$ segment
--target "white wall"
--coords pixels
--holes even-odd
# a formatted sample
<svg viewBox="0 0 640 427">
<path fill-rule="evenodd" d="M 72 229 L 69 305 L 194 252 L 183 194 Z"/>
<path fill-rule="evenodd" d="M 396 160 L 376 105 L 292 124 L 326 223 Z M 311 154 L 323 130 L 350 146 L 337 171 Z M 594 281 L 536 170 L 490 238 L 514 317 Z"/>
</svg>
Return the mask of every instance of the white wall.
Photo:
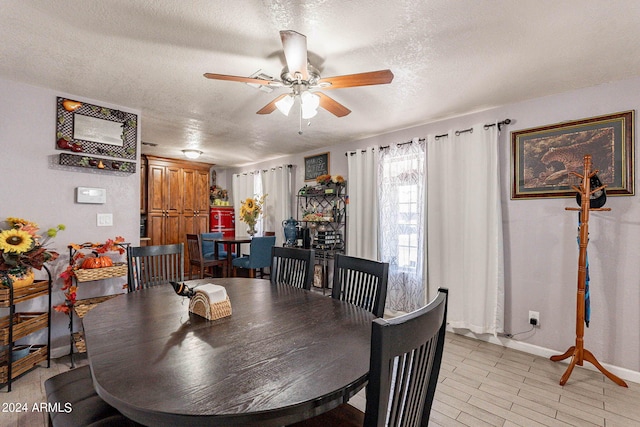
<svg viewBox="0 0 640 427">
<path fill-rule="evenodd" d="M 139 196 L 140 179 L 139 170 L 134 174 L 119 176 L 95 171 L 91 173 L 81 170 L 63 170 L 57 165 L 58 155 L 61 151 L 55 149 L 56 123 L 56 96 L 65 96 L 75 100 L 136 113 L 141 120 L 139 111 L 86 98 L 79 95 L 66 94 L 0 79 L 0 144 L 2 151 L 0 158 L 0 222 L 9 216 L 24 218 L 38 223 L 43 230 L 61 223 L 66 225 L 66 230 L 59 233 L 50 246 L 62 255 L 51 267 L 55 281 L 53 285 L 53 305 L 62 303 L 65 299 L 60 289 L 62 282 L 57 277 L 65 269 L 69 259 L 67 245 L 71 243 L 101 242 L 118 235 L 134 245 L 139 245 Z M 68 352 L 68 316 L 53 312 L 52 317 L 52 355 L 56 357 Z M 80 284 L 78 298 L 122 292 L 121 285 L 126 282 L 126 277 Z M 107 202 L 101 205 L 75 204 L 75 188 L 79 186 L 105 188 L 107 192 Z M 18 306 L 20 311 L 46 311 L 45 297 Z M 114 225 L 110 227 L 96 227 L 96 213 L 112 213 Z M 29 336 L 29 342 L 47 342 L 43 332 L 37 336 Z"/>
<path fill-rule="evenodd" d="M 524 342 L 563 353 L 575 340 L 575 295 L 577 271 L 576 215 L 563 209 L 576 203 L 570 199 L 510 200 L 510 131 L 627 110 L 637 110 L 640 103 L 640 77 L 506 106 L 478 113 L 287 157 L 237 170 L 227 170 L 221 174 L 227 188 L 231 189 L 230 173 L 289 164 L 295 165 L 295 189 L 303 186 L 303 157 L 321 152 L 330 151 L 330 173 L 344 175 L 348 180 L 345 152 L 369 146 L 386 145 L 432 134 L 440 134 L 450 129 L 463 129 L 474 123 L 488 123 L 509 117 L 514 122 L 501 133 L 501 148 L 506 280 L 505 327 L 507 332 L 515 333 L 529 329 L 528 310 L 540 311 L 541 326 L 535 333 L 517 336 Z M 70 94 L 65 94 L 0 79 L 0 176 L 0 219 L 10 216 L 22 217 L 36 222 L 44 228 L 63 222 L 68 228 L 58 236 L 52 245 L 63 255 L 54 268 L 55 277 L 64 269 L 67 258 L 66 245 L 71 242 L 100 241 L 120 235 L 133 244 L 139 243 L 139 173 L 123 176 L 62 170 L 51 164 L 60 152 L 55 147 L 56 95 L 133 112 L 139 115 L 137 111 Z M 601 362 L 640 372 L 640 335 L 637 329 L 640 322 L 640 264 L 637 260 L 640 249 L 640 206 L 637 197 L 609 197 L 607 204 L 613 211 L 591 214 L 590 243 L 592 323 L 585 333 L 585 346 Z M 107 188 L 107 203 L 103 205 L 79 205 L 74 202 L 74 189 L 78 186 Z M 56 312 L 53 316 L 53 356 L 65 354 L 67 342 L 67 317 Z M 80 285 L 79 298 L 120 291 L 124 278 Z M 114 214 L 114 227 L 96 227 L 96 213 Z M 62 302 L 61 281 L 54 282 L 54 305 Z M 21 307 L 22 311 L 43 309 L 38 300 Z"/>
<path fill-rule="evenodd" d="M 505 330 L 511 334 L 529 330 L 528 310 L 540 311 L 540 327 L 532 333 L 517 335 L 516 340 L 561 354 L 575 343 L 575 316 L 578 248 L 576 243 L 577 213 L 564 211 L 566 206 L 576 206 L 574 199 L 510 200 L 511 152 L 510 132 L 522 129 L 629 110 L 637 110 L 640 105 L 640 78 L 628 80 L 532 100 L 374 137 L 348 144 L 342 144 L 232 171 L 239 172 L 288 163 L 297 165 L 296 189 L 303 185 L 303 157 L 320 152 L 331 151 L 331 173 L 347 175 L 345 152 L 370 146 L 378 146 L 407 141 L 414 137 L 424 137 L 428 134 L 442 134 L 451 129 L 464 129 L 475 123 L 490 123 L 510 117 L 512 124 L 504 128 L 500 136 L 500 150 L 505 246 Z M 640 261 L 640 204 L 637 196 L 608 197 L 607 205 L 613 211 L 591 213 L 589 249 L 592 317 L 590 326 L 585 332 L 585 346 L 602 363 L 640 372 Z M 635 188 L 639 185 L 636 177 Z"/>
</svg>

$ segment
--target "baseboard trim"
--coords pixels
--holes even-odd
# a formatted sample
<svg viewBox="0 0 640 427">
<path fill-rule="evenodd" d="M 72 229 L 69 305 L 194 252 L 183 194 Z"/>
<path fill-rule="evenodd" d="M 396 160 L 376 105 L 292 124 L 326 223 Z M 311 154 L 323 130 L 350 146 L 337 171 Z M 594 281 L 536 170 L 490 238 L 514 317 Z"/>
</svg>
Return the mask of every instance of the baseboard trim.
<svg viewBox="0 0 640 427">
<path fill-rule="evenodd" d="M 450 332 L 467 337 L 487 342 L 542 357 L 548 358 L 554 355 L 562 354 L 558 351 L 534 345 L 505 337 L 488 334 L 477 335 L 467 330 L 453 329 L 447 328 Z M 640 383 L 640 372 L 600 362 L 603 367 L 621 379 L 636 383 Z M 594 371 L 599 372 L 599 370 L 589 362 L 586 362 L 581 367 Z M 560 362 L 568 365 L 571 359 L 568 358 Z"/>
</svg>

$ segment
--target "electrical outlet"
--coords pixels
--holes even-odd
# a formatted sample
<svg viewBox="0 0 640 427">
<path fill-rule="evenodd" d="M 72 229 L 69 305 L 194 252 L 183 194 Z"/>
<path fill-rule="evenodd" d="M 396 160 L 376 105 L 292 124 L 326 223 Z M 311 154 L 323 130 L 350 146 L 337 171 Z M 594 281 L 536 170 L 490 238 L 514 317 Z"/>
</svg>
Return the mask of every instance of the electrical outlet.
<svg viewBox="0 0 640 427">
<path fill-rule="evenodd" d="M 529 311 L 529 322 L 530 324 L 535 326 L 540 327 L 540 316 L 539 312 L 535 311 Z"/>
</svg>

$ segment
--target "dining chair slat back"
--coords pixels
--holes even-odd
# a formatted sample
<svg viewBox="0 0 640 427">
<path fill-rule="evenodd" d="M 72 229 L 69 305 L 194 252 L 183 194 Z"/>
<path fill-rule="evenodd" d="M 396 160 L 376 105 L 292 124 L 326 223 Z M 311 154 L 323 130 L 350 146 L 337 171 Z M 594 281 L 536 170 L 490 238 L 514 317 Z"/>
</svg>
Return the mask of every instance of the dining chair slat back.
<svg viewBox="0 0 640 427">
<path fill-rule="evenodd" d="M 448 297 L 448 289 L 441 288 L 435 298 L 423 308 L 399 317 L 387 320 L 375 319 L 372 326 L 371 363 L 364 426 L 378 426 L 387 425 L 393 427 L 416 425 L 427 425 L 439 374 L 445 338 Z"/>
<path fill-rule="evenodd" d="M 313 266 L 315 255 L 315 251 L 313 250 L 282 247 L 273 246 L 271 255 L 270 278 L 272 284 L 287 284 L 292 286 L 309 290 L 311 289 L 313 277 Z"/>
<path fill-rule="evenodd" d="M 154 286 L 166 284 L 172 281 L 177 282 L 184 282 L 184 243 L 177 244 L 134 247 L 127 247 L 128 275 L 128 287 L 130 292 Z"/>
<path fill-rule="evenodd" d="M 333 298 L 348 302 L 370 311 L 378 317 L 382 317 L 384 312 L 387 290 L 388 273 L 389 265 L 385 263 L 341 254 L 336 254 L 334 261 L 333 286 L 332 293 Z"/>
<path fill-rule="evenodd" d="M 289 427 L 383 427 L 427 426 L 439 375 L 445 339 L 448 297 L 448 289 L 440 288 L 436 297 L 424 307 L 402 316 L 387 320 L 379 318 L 374 320 L 372 324 L 369 377 L 366 392 L 366 408 L 364 414 L 349 404 L 342 404 L 327 412 L 301 422 L 289 425 Z"/>
<path fill-rule="evenodd" d="M 188 275 L 190 280 L 192 277 L 193 266 L 198 269 L 198 278 L 200 279 L 204 278 L 206 272 L 212 267 L 218 266 L 224 268 L 225 262 L 215 255 L 215 246 L 214 249 L 214 255 L 210 258 L 205 258 L 202 251 L 203 243 L 201 235 L 195 234 L 187 234 L 186 236 L 189 264 L 189 268 Z"/>
</svg>

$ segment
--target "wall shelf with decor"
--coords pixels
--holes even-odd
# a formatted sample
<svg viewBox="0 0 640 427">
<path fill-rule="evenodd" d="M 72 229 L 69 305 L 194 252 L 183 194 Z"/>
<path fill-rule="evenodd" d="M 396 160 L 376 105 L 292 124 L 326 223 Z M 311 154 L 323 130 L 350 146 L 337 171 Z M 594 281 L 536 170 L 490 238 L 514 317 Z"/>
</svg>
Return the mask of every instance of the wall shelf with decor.
<svg viewBox="0 0 640 427">
<path fill-rule="evenodd" d="M 345 182 L 340 185 L 328 184 L 329 185 L 307 186 L 300 189 L 297 196 L 297 207 L 298 237 L 296 246 L 315 250 L 316 265 L 314 269 L 314 286 L 323 289 L 328 289 L 330 281 L 328 275 L 330 264 L 336 253 L 345 253 L 347 242 L 346 236 L 348 195 L 345 190 Z"/>
<path fill-rule="evenodd" d="M 87 351 L 82 331 L 76 331 L 74 327 L 74 315 L 81 320 L 91 310 L 101 303 L 121 294 L 104 295 L 85 299 L 76 299 L 77 289 L 81 283 L 88 283 L 107 279 L 127 276 L 127 263 L 113 262 L 111 258 L 107 253 L 117 253 L 123 255 L 130 243 L 124 243 L 122 238 L 118 237 L 113 240 L 109 239 L 104 243 L 94 243 L 72 244 L 68 246 L 70 263 L 67 269 L 61 276 L 64 282 L 63 290 L 66 298 L 64 303 L 55 307 L 56 311 L 64 312 L 69 315 L 70 349 L 71 368 L 75 367 L 74 353 L 83 353 Z"/>
<path fill-rule="evenodd" d="M 51 276 L 49 271 L 44 265 L 43 268 L 47 274 L 47 280 L 37 280 L 30 284 L 20 285 L 14 282 L 10 275 L 3 275 L 4 284 L 0 286 L 0 308 L 9 309 L 9 315 L 0 318 L 0 345 L 4 348 L 0 353 L 0 384 L 7 384 L 7 392 L 11 391 L 13 380 L 45 361 L 47 362 L 47 368 L 50 367 L 50 345 L 51 333 L 50 329 L 51 315 Z M 48 299 L 47 312 L 16 312 L 16 306 L 21 303 L 47 295 Z M 46 344 L 16 345 L 17 341 L 45 328 L 47 329 L 47 339 Z"/>
</svg>

